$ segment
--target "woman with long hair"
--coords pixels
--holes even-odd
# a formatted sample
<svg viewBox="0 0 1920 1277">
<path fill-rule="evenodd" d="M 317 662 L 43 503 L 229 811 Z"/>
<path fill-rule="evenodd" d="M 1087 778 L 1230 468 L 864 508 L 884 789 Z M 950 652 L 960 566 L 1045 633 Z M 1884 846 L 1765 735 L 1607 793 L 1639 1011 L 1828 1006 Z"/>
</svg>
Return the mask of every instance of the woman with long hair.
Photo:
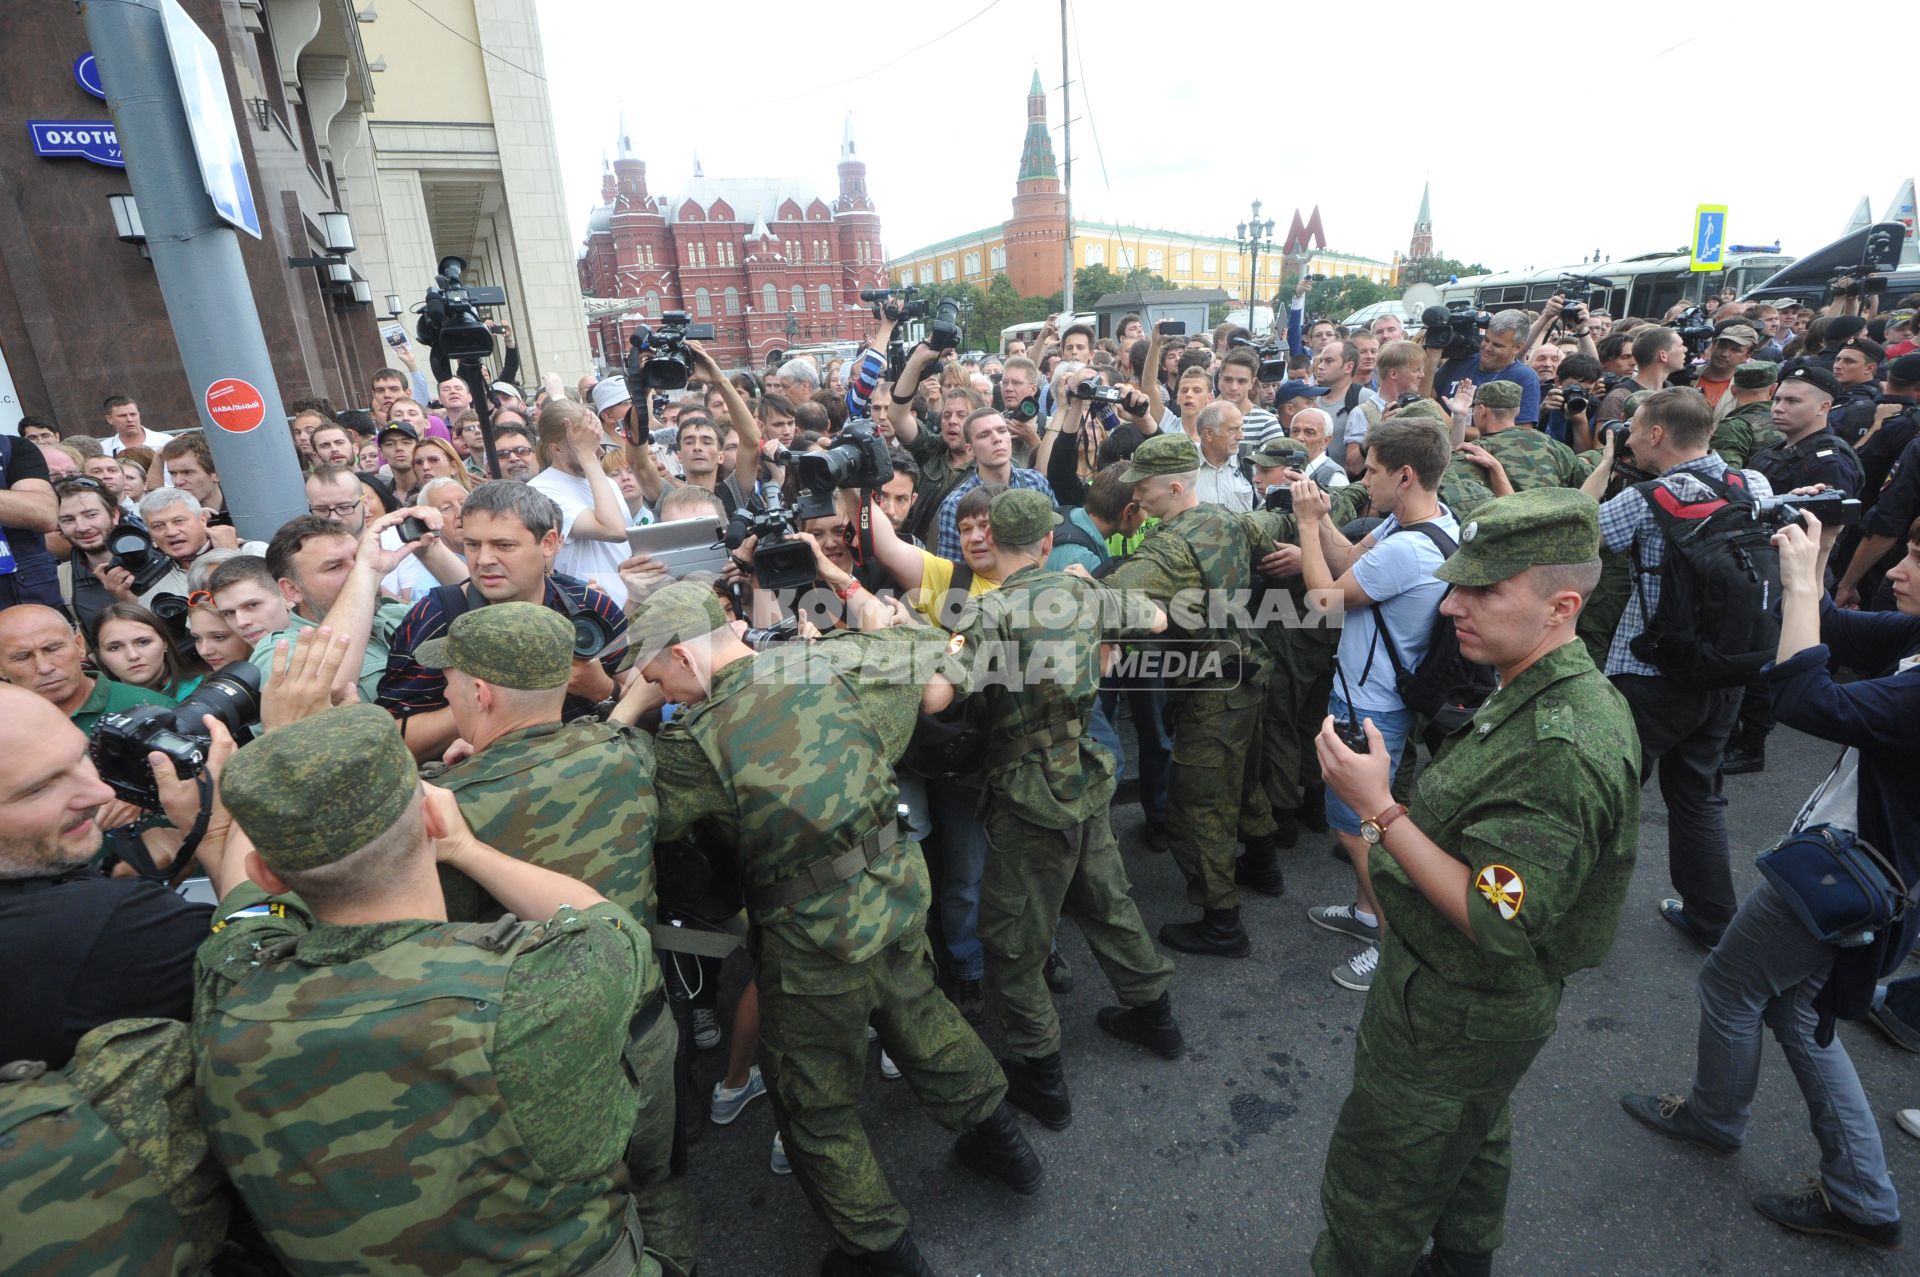
<svg viewBox="0 0 1920 1277">
<path fill-rule="evenodd" d="M 421 439 L 415 448 L 414 465 L 423 482 L 444 478 L 451 479 L 470 491 L 473 485 L 472 478 L 454 446 L 450 442 L 434 437 Z"/>
<path fill-rule="evenodd" d="M 120 601 L 102 608 L 96 620 L 91 647 L 101 669 L 113 680 L 157 691 L 179 700 L 194 689 L 207 671 L 202 662 L 182 656 L 165 621 L 147 608 L 136 603 Z"/>
<path fill-rule="evenodd" d="M 252 648 L 233 628 L 230 622 L 213 606 L 210 594 L 202 590 L 189 595 L 188 628 L 193 637 L 195 653 L 209 671 L 217 671 L 228 664 L 249 659 Z"/>
</svg>

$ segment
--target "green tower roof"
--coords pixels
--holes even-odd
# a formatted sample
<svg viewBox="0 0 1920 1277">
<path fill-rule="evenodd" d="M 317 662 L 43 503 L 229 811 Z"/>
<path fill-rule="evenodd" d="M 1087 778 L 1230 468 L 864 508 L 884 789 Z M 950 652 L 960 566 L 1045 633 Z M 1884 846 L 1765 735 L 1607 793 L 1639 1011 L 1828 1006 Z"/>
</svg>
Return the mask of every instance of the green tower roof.
<svg viewBox="0 0 1920 1277">
<path fill-rule="evenodd" d="M 1426 225 L 1431 223 L 1429 196 L 1429 189 L 1430 183 L 1425 183 L 1423 187 L 1422 199 L 1417 219 L 1417 224 Z"/>
<path fill-rule="evenodd" d="M 1033 74 L 1032 81 L 1029 92 L 1029 96 L 1043 95 L 1044 89 L 1040 77 L 1036 68 Z"/>
</svg>

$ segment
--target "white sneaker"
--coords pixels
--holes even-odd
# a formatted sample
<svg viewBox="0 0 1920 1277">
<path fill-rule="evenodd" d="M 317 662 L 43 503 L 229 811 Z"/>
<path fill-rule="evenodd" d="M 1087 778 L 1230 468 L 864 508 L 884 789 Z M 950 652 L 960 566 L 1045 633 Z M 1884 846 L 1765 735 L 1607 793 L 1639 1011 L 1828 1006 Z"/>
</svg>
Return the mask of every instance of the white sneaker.
<svg viewBox="0 0 1920 1277">
<path fill-rule="evenodd" d="M 1330 974 L 1335 983 L 1349 990 L 1363 993 L 1368 991 L 1379 962 L 1379 949 L 1375 946 L 1370 945 L 1349 960 L 1333 968 Z"/>
<path fill-rule="evenodd" d="M 866 1040 L 870 1043 L 876 1041 L 878 1037 L 877 1029 L 870 1023 L 866 1030 Z"/>
<path fill-rule="evenodd" d="M 880 1053 L 879 1060 L 879 1069 L 882 1077 L 889 1080 L 898 1080 L 901 1076 L 900 1070 L 883 1047 Z"/>
<path fill-rule="evenodd" d="M 1920 1138 L 1920 1109 L 1908 1108 L 1900 1110 L 1896 1113 L 1895 1121 L 1899 1128 L 1911 1136 Z"/>
<path fill-rule="evenodd" d="M 772 1142 L 770 1160 L 770 1170 L 777 1175 L 786 1176 L 792 1173 L 791 1167 L 785 1151 L 781 1135 L 776 1131 Z"/>
</svg>

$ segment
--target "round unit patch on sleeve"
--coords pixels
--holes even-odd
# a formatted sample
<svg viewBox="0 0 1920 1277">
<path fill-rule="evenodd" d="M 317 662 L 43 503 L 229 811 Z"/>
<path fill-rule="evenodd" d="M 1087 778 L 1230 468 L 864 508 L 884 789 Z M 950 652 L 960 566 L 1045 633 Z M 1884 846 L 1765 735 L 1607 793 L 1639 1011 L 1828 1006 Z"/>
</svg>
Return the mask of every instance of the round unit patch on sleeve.
<svg viewBox="0 0 1920 1277">
<path fill-rule="evenodd" d="M 946 653 L 950 656 L 958 656 L 963 650 L 967 642 L 963 635 L 955 634 L 950 639 L 946 647 Z"/>
<path fill-rule="evenodd" d="M 1512 921 L 1522 908 L 1526 892 L 1524 882 L 1516 872 L 1504 865 L 1490 864 L 1481 871 L 1476 880 L 1476 888 L 1499 913 L 1503 920 Z"/>
</svg>

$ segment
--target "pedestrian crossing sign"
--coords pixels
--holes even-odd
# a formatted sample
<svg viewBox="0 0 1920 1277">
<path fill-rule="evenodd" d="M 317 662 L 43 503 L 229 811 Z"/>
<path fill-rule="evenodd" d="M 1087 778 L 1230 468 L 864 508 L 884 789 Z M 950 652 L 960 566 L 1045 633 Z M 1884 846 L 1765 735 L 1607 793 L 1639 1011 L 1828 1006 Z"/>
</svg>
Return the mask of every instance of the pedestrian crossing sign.
<svg viewBox="0 0 1920 1277">
<path fill-rule="evenodd" d="M 1703 205 L 1697 207 L 1691 246 L 1691 272 L 1716 272 L 1725 269 L 1727 205 Z"/>
</svg>

